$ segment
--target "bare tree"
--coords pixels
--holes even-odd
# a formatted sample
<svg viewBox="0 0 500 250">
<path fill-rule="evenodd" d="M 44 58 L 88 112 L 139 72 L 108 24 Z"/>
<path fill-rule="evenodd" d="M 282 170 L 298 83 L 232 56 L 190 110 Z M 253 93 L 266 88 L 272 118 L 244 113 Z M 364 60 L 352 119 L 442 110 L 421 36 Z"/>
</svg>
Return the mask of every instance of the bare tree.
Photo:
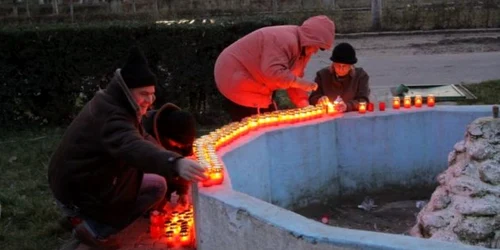
<svg viewBox="0 0 500 250">
<path fill-rule="evenodd" d="M 14 17 L 18 17 L 18 11 L 17 0 L 13 0 L 12 10 L 12 14 Z"/>
<path fill-rule="evenodd" d="M 30 11 L 29 0 L 24 0 L 26 1 L 25 5 L 26 3 L 26 12 L 27 18 L 31 18 Z"/>
<path fill-rule="evenodd" d="M 58 15 L 59 13 L 58 4 L 58 0 L 52 0 L 53 12 L 53 14 Z"/>
<path fill-rule="evenodd" d="M 73 0 L 69 0 L 70 14 L 72 24 L 73 22 L 74 24 L 74 11 L 73 6 L 74 8 Z"/>
<path fill-rule="evenodd" d="M 159 18 L 159 11 L 158 0 L 153 0 L 153 6 L 154 16 L 157 21 Z"/>
<path fill-rule="evenodd" d="M 372 28 L 375 30 L 380 30 L 382 27 L 381 21 L 382 9 L 382 0 L 371 0 L 371 4 L 372 22 Z"/>
</svg>

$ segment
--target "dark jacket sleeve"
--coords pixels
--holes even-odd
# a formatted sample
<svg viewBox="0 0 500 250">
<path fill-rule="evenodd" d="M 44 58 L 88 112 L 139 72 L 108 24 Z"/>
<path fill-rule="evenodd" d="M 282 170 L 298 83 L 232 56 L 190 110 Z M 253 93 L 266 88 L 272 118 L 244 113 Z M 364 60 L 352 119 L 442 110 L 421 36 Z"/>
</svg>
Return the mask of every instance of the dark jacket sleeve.
<svg viewBox="0 0 500 250">
<path fill-rule="evenodd" d="M 133 166 L 145 172 L 158 174 L 163 176 L 168 179 L 173 178 L 178 176 L 178 171 L 174 163 L 170 162 L 173 158 L 183 157 L 176 153 L 162 149 L 146 139 L 142 136 L 134 125 L 134 121 L 126 115 L 117 112 L 109 116 L 101 131 L 102 142 L 107 151 L 115 158 L 120 159 Z"/>
<path fill-rule="evenodd" d="M 368 82 L 369 82 L 369 77 L 367 73 L 363 71 L 361 71 L 360 76 L 358 79 L 357 87 L 358 86 L 356 94 L 354 99 L 349 101 L 346 103 L 347 107 L 347 111 L 353 111 L 358 110 L 359 104 L 359 102 L 367 102 L 368 104 L 369 100 L 370 90 Z"/>
<path fill-rule="evenodd" d="M 324 94 L 321 83 L 322 83 L 320 75 L 318 71 L 316 74 L 315 81 L 318 85 L 318 88 L 314 91 L 313 91 L 309 97 L 309 103 L 312 105 L 316 105 L 318 101 Z"/>
</svg>

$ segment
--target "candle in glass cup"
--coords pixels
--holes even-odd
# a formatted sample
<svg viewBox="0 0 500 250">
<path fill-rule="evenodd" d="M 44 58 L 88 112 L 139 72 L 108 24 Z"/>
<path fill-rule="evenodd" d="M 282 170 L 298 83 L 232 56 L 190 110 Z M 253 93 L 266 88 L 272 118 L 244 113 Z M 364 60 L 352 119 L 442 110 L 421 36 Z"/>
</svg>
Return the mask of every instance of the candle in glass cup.
<svg viewBox="0 0 500 250">
<path fill-rule="evenodd" d="M 381 101 L 380 103 L 379 101 L 379 110 L 381 111 L 385 111 L 385 102 Z"/>
<path fill-rule="evenodd" d="M 367 106 L 366 102 L 359 102 L 359 107 L 358 109 L 359 113 L 363 114 L 367 112 L 366 111 Z"/>
<path fill-rule="evenodd" d="M 328 102 L 326 106 L 327 110 L 327 114 L 333 114 L 334 112 L 334 105 L 330 102 Z"/>
<path fill-rule="evenodd" d="M 368 110 L 369 112 L 373 112 L 374 110 L 374 103 L 370 102 L 368 104 Z"/>
<path fill-rule="evenodd" d="M 415 107 L 422 107 L 422 96 L 420 95 L 416 95 L 415 98 Z"/>
<path fill-rule="evenodd" d="M 404 108 L 411 108 L 411 96 L 405 96 L 404 99 Z"/>
<path fill-rule="evenodd" d="M 400 107 L 400 98 L 398 97 L 394 97 L 393 100 L 393 109 L 399 109 Z"/>
<path fill-rule="evenodd" d="M 427 97 L 427 106 L 430 107 L 434 107 L 435 105 L 435 98 L 433 94 L 429 94 Z"/>
</svg>

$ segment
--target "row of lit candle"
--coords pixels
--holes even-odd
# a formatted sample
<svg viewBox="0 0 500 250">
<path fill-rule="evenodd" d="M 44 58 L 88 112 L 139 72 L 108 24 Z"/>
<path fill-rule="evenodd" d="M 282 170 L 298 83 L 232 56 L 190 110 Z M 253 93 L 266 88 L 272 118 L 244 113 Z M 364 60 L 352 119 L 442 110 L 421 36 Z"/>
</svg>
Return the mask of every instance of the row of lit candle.
<svg viewBox="0 0 500 250">
<path fill-rule="evenodd" d="M 359 113 L 364 114 L 368 109 L 369 113 L 374 111 L 374 103 L 359 102 L 358 111 Z M 410 96 L 405 96 L 403 99 L 403 107 L 406 108 L 411 108 L 412 106 L 412 97 Z M 423 103 L 423 99 L 421 95 L 416 95 L 414 99 L 414 106 L 418 108 L 422 107 Z M 393 109 L 399 109 L 401 106 L 401 98 L 399 97 L 393 97 L 392 106 Z M 431 94 L 427 96 L 427 106 L 430 107 L 434 107 L 435 105 L 435 99 L 434 95 Z M 379 102 L 379 110 L 381 111 L 385 111 L 385 103 L 383 102 Z"/>
<path fill-rule="evenodd" d="M 412 106 L 412 97 L 410 96 L 405 96 L 403 99 L 403 107 L 406 108 L 411 108 Z M 423 103 L 423 99 L 421 95 L 416 95 L 414 99 L 414 106 L 418 108 L 422 107 Z M 430 94 L 427 97 L 427 106 L 430 107 L 434 107 L 435 105 L 435 99 L 434 95 Z M 400 97 L 394 97 L 393 100 L 393 109 L 399 109 L 401 105 L 401 101 Z"/>
<path fill-rule="evenodd" d="M 201 184 L 205 187 L 222 184 L 224 177 L 223 165 L 217 157 L 216 151 L 250 132 L 261 128 L 306 121 L 319 118 L 325 116 L 334 115 L 339 112 L 335 108 L 338 103 L 326 101 L 315 106 L 309 106 L 304 108 L 278 111 L 256 115 L 244 119 L 240 122 L 234 122 L 216 130 L 207 135 L 203 136 L 195 141 L 194 148 L 195 158 L 204 166 L 208 167 L 208 173 L 209 179 Z M 374 103 L 359 102 L 359 113 L 366 113 L 367 110 L 371 112 L 374 111 Z M 410 96 L 406 96 L 403 100 L 404 107 L 409 109 L 412 105 L 412 100 Z M 423 100 L 421 95 L 415 95 L 415 107 L 422 107 Z M 433 95 L 427 95 L 427 106 L 432 107 L 435 105 L 435 99 Z M 393 109 L 399 109 L 401 102 L 400 97 L 393 97 Z M 385 102 L 379 102 L 379 111 L 385 111 Z"/>
<path fill-rule="evenodd" d="M 195 158 L 199 161 L 201 165 L 206 166 L 209 178 L 208 180 L 201 184 L 205 187 L 222 184 L 224 177 L 223 165 L 218 158 L 216 154 L 217 150 L 229 144 L 252 131 L 267 127 L 271 127 L 280 125 L 306 121 L 322 117 L 326 114 L 334 114 L 335 112 L 332 108 L 327 105 L 322 104 L 315 106 L 309 106 L 305 108 L 270 112 L 252 116 L 244 119 L 240 122 L 233 122 L 208 134 L 196 140 L 193 147 Z"/>
<path fill-rule="evenodd" d="M 186 247 L 192 246 L 193 241 L 195 237 L 194 234 L 194 223 L 193 208 L 191 204 L 190 208 L 185 210 L 181 212 L 175 210 L 171 212 L 161 213 L 157 211 L 152 212 L 150 216 L 150 234 L 152 238 L 157 239 L 163 236 L 166 243 L 169 248 L 181 246 Z"/>
</svg>

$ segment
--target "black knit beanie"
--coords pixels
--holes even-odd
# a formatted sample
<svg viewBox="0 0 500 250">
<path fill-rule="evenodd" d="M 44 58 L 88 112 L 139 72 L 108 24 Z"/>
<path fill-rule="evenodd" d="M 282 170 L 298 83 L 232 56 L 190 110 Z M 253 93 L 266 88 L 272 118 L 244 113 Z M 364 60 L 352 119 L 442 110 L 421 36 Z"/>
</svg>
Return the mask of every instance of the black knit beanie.
<svg viewBox="0 0 500 250">
<path fill-rule="evenodd" d="M 331 56 L 330 60 L 334 62 L 346 64 L 356 64 L 357 62 L 356 53 L 353 47 L 348 43 L 339 43 L 334 49 Z"/>
<path fill-rule="evenodd" d="M 169 108 L 163 108 L 157 116 L 156 120 L 157 124 L 157 130 L 160 138 L 164 139 L 165 138 L 171 139 L 181 144 L 186 145 L 190 145 L 194 142 L 196 135 L 196 122 L 194 117 L 191 113 L 181 110 L 177 108 Z"/>
<path fill-rule="evenodd" d="M 130 49 L 129 55 L 127 61 L 123 67 L 120 72 L 122 77 L 129 89 L 156 85 L 157 79 L 155 74 L 149 69 L 147 60 L 144 55 L 138 47 L 135 46 Z"/>
</svg>

